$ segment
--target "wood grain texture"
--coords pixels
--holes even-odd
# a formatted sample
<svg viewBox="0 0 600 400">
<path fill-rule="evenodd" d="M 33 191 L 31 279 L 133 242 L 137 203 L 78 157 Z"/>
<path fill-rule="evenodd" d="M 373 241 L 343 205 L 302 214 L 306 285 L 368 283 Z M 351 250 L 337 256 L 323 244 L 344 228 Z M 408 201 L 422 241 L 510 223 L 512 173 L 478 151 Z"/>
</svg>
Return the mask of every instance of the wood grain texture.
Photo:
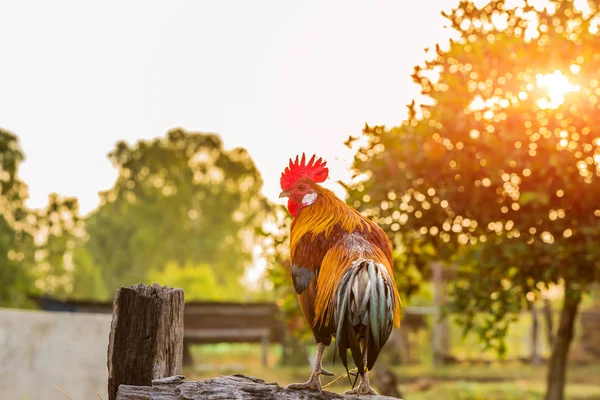
<svg viewBox="0 0 600 400">
<path fill-rule="evenodd" d="M 180 374 L 183 354 L 183 327 L 184 295 L 183 290 L 165 287 L 155 284 L 151 286 L 139 284 L 133 286 L 123 287 L 118 290 L 113 303 L 113 316 L 109 338 L 108 355 L 108 390 L 109 400 L 116 400 L 118 387 L 123 384 L 132 385 L 150 386 L 153 380 Z"/>
<path fill-rule="evenodd" d="M 230 376 L 225 376 L 201 381 L 189 382 L 184 382 L 182 375 L 152 382 L 152 386 L 139 386 L 121 385 L 116 400 L 198 400 L 202 399 L 219 400 L 331 400 L 344 400 L 357 399 L 357 395 L 343 395 L 325 391 L 321 393 L 309 390 L 294 390 L 283 387 L 275 383 L 267 383 L 260 379 L 237 374 Z M 360 395 L 359 400 L 396 400 L 396 398 L 381 396 L 372 396 Z"/>
</svg>

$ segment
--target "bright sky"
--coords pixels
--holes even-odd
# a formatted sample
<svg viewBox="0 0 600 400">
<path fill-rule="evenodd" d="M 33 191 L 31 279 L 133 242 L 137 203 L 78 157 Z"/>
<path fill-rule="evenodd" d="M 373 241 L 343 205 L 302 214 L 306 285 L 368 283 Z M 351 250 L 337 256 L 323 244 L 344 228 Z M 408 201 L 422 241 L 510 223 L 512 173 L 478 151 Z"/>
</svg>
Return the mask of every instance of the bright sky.
<svg viewBox="0 0 600 400">
<path fill-rule="evenodd" d="M 279 192 L 279 176 L 288 159 L 302 152 L 315 153 L 327 159 L 333 180 L 344 177 L 352 156 L 342 143 L 350 134 L 358 135 L 365 123 L 398 125 L 406 115 L 405 105 L 419 92 L 410 77 L 413 67 L 424 58 L 424 48 L 445 37 L 440 9 L 455 4 L 455 0 L 389 1 L 166 1 L 0 1 L 0 126 L 17 134 L 27 158 L 19 175 L 30 187 L 30 207 L 43 207 L 50 192 L 78 197 L 84 214 L 98 205 L 98 191 L 111 188 L 117 173 L 106 157 L 118 140 L 135 141 L 164 135 L 167 130 L 174 127 L 221 134 L 227 148 L 242 146 L 249 150 L 265 180 L 264 193 L 275 201 Z"/>
</svg>

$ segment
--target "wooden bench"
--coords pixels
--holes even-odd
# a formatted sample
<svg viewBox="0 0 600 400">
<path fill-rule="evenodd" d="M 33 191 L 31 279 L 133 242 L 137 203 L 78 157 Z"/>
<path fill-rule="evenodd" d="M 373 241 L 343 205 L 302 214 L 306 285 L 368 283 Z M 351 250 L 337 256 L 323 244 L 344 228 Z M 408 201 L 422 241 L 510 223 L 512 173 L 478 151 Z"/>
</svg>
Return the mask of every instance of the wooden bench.
<svg viewBox="0 0 600 400">
<path fill-rule="evenodd" d="M 270 343 L 279 343 L 285 346 L 285 326 L 281 320 L 278 307 L 273 303 L 190 302 L 185 305 L 184 318 L 184 364 L 189 366 L 192 362 L 189 346 L 193 344 L 240 343 L 262 343 L 262 364 L 267 366 L 268 347 Z"/>
</svg>

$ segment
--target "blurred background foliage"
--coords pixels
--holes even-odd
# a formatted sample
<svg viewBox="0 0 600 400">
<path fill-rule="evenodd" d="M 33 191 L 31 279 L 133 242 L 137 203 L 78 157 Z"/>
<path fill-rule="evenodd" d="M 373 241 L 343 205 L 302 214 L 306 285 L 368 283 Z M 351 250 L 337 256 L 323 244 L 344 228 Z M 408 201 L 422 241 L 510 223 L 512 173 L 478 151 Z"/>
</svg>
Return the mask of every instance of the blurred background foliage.
<svg viewBox="0 0 600 400">
<path fill-rule="evenodd" d="M 150 141 L 140 141 L 131 146 L 121 141 L 107 157 L 120 172 L 113 187 L 101 193 L 101 203 L 95 211 L 84 217 L 79 214 L 77 200 L 52 194 L 46 207 L 40 210 L 29 210 L 23 205 L 27 195 L 27 186 L 18 179 L 18 167 L 23 158 L 16 135 L 2 130 L 0 146 L 3 173 L 1 198 L 3 211 L 0 223 L 3 288 L 0 294 L 0 304 L 11 306 L 30 306 L 26 294 L 45 294 L 55 297 L 94 300 L 109 300 L 119 287 L 140 282 L 158 282 L 184 288 L 188 299 L 245 300 L 254 295 L 240 279 L 253 261 L 253 256 L 261 247 L 264 240 L 263 224 L 273 212 L 273 207 L 261 193 L 262 179 L 247 151 L 239 148 L 228 150 L 223 149 L 221 138 L 216 134 L 192 133 L 174 128 L 163 137 Z"/>
</svg>

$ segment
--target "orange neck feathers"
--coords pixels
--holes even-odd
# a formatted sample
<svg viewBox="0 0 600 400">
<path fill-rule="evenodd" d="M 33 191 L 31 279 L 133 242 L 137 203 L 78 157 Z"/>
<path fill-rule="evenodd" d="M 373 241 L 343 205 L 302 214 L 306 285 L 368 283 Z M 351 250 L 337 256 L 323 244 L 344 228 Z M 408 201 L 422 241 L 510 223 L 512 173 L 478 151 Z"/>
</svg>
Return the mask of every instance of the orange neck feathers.
<svg viewBox="0 0 600 400">
<path fill-rule="evenodd" d="M 317 235 L 323 232 L 327 238 L 335 225 L 340 224 L 344 230 L 350 233 L 358 230 L 370 232 L 373 227 L 373 223 L 364 217 L 357 211 L 349 207 L 332 192 L 316 184 L 317 198 L 312 205 L 302 208 L 292 222 L 290 240 L 291 254 L 293 259 L 298 241 L 306 234 Z"/>
</svg>

